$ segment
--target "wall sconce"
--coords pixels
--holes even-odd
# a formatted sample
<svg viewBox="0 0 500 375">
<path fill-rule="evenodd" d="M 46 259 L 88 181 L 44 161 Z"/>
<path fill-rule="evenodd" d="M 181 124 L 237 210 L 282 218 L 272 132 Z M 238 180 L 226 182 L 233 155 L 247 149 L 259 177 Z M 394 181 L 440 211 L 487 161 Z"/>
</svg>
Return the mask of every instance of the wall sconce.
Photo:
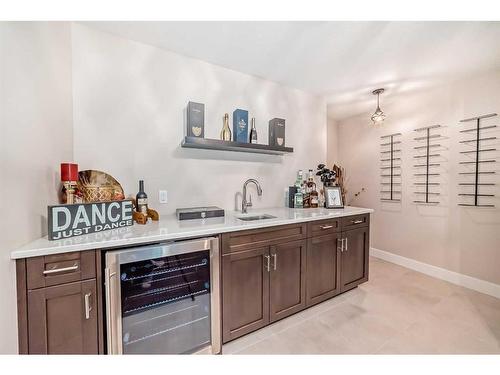
<svg viewBox="0 0 500 375">
<path fill-rule="evenodd" d="M 380 88 L 375 90 L 372 93 L 377 96 L 377 108 L 373 115 L 372 114 L 371 119 L 375 125 L 376 124 L 383 122 L 386 116 L 382 110 L 380 109 L 379 100 L 379 95 L 385 91 L 383 88 Z"/>
</svg>

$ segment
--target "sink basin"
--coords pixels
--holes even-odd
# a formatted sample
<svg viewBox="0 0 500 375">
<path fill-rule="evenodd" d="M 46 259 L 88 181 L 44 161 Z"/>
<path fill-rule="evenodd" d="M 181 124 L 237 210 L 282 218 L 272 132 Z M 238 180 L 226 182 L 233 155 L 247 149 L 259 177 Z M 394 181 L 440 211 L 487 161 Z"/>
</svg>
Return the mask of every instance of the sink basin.
<svg viewBox="0 0 500 375">
<path fill-rule="evenodd" d="M 251 221 L 269 219 L 275 218 L 277 217 L 267 214 L 261 214 L 261 215 L 243 216 L 236 217 L 240 220 L 245 221 Z"/>
</svg>

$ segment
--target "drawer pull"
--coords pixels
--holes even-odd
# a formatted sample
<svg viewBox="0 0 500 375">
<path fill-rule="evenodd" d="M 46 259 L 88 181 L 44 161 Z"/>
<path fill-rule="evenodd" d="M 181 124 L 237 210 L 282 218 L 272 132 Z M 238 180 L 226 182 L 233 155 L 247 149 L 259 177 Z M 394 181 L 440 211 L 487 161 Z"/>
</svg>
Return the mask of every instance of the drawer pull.
<svg viewBox="0 0 500 375">
<path fill-rule="evenodd" d="M 90 305 L 90 299 L 91 293 L 87 293 L 84 295 L 85 309 L 85 318 L 86 320 L 90 319 L 90 313 L 92 309 L 92 308 Z"/>
<path fill-rule="evenodd" d="M 319 227 L 323 230 L 329 229 L 334 227 L 333 226 L 333 225 L 323 225 Z"/>
<path fill-rule="evenodd" d="M 351 223 L 354 224 L 360 224 L 364 222 L 364 220 L 351 220 Z"/>
<path fill-rule="evenodd" d="M 51 269 L 49 270 L 44 270 L 43 273 L 45 275 L 49 275 L 58 273 L 62 272 L 73 271 L 78 269 L 78 264 L 75 264 L 75 265 L 68 267 Z"/>
</svg>

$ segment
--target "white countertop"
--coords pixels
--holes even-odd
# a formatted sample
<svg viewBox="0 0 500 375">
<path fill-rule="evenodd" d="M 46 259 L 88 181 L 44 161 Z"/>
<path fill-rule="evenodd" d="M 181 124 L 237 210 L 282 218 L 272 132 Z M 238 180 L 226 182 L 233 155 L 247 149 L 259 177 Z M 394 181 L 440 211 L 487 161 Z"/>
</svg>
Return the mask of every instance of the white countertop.
<svg viewBox="0 0 500 375">
<path fill-rule="evenodd" d="M 135 224 L 132 226 L 74 237 L 68 239 L 49 241 L 45 236 L 11 252 L 11 259 L 17 259 L 76 251 L 111 248 L 153 242 L 184 239 L 250 229 L 297 223 L 346 216 L 368 213 L 372 213 L 374 209 L 360 208 L 347 206 L 343 209 L 326 209 L 322 208 L 312 209 L 268 208 L 249 210 L 247 215 L 266 214 L 272 215 L 277 218 L 252 221 L 240 221 L 237 216 L 242 216 L 241 212 L 226 211 L 226 217 L 218 218 L 179 221 L 174 214 L 162 217 L 158 222 L 149 221 L 146 225 Z"/>
</svg>

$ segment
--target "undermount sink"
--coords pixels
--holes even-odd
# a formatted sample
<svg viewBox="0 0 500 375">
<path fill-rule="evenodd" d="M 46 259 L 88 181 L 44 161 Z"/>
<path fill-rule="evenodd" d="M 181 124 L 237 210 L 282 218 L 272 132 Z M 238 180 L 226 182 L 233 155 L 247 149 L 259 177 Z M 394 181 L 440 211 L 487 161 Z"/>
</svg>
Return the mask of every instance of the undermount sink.
<svg viewBox="0 0 500 375">
<path fill-rule="evenodd" d="M 267 214 L 261 214 L 261 215 L 243 216 L 236 217 L 240 220 L 245 221 L 251 221 L 269 219 L 275 218 L 277 217 Z"/>
</svg>

